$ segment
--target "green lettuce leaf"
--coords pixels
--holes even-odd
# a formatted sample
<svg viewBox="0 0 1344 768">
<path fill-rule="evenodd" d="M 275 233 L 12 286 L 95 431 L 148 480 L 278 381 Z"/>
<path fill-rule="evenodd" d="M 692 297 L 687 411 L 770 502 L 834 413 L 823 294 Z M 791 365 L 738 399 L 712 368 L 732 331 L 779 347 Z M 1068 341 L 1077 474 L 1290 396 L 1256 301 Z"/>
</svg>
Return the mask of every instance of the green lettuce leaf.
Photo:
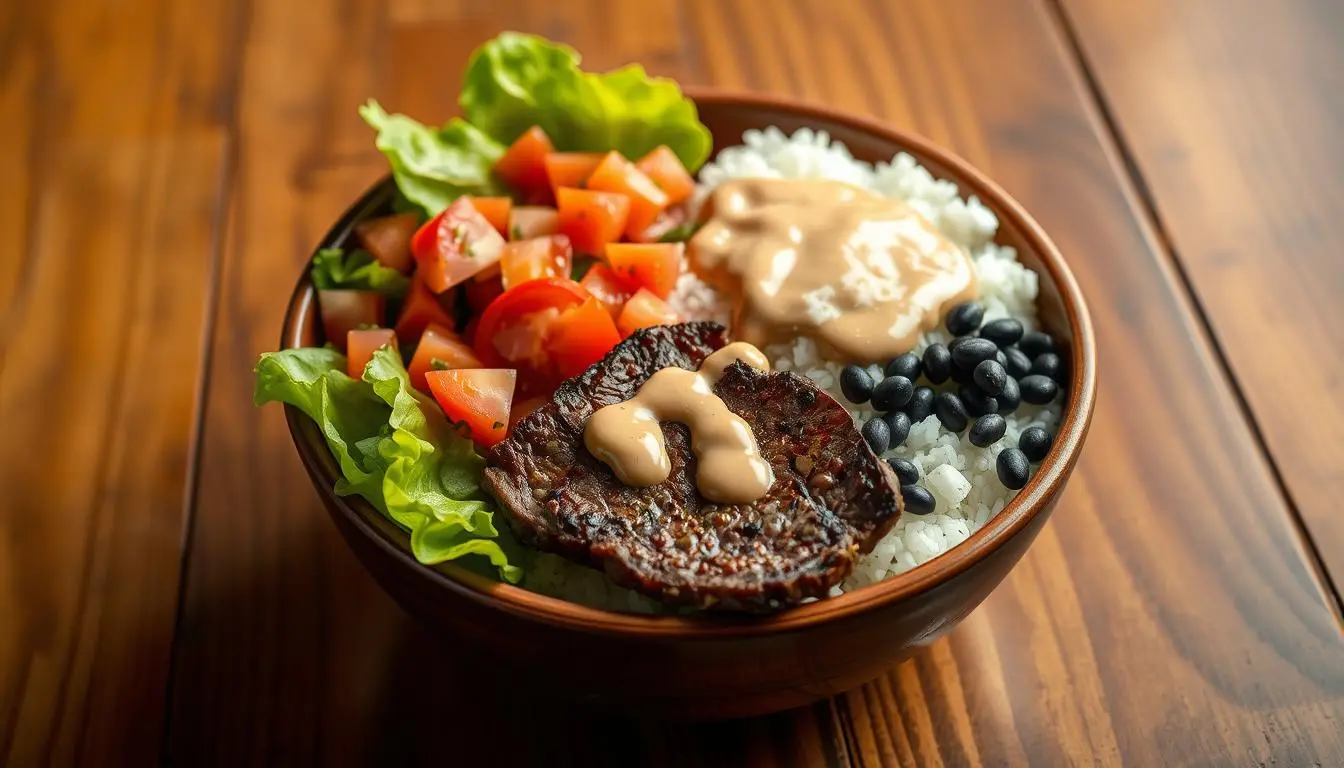
<svg viewBox="0 0 1344 768">
<path fill-rule="evenodd" d="M 404 115 L 387 113 L 376 101 L 371 100 L 359 110 L 365 121 L 378 132 L 376 147 L 388 157 L 397 186 L 406 199 L 418 206 L 428 215 L 436 215 L 460 195 L 498 195 L 500 188 L 490 172 L 494 163 L 505 152 L 505 147 L 473 125 L 455 117 L 439 129 L 426 126 Z"/>
<path fill-rule="evenodd" d="M 468 63 L 459 103 L 467 120 L 506 146 L 533 125 L 540 125 L 558 149 L 569 151 L 618 151 L 629 158 L 635 159 L 666 143 L 690 171 L 695 173 L 708 157 L 713 143 L 708 129 L 699 121 L 696 107 L 671 79 L 650 77 L 640 65 L 631 65 L 603 74 L 582 72 L 579 67 L 580 57 L 572 48 L 531 35 L 506 32 L 477 49 Z"/>
<path fill-rule="evenodd" d="M 357 444 L 377 438 L 387 422 L 388 408 L 374 393 L 370 385 L 347 376 L 345 356 L 330 348 L 303 348 L 263 354 L 257 364 L 254 401 L 258 406 L 274 400 L 296 406 L 317 423 L 338 463 L 343 476 L 338 482 L 337 490 L 345 496 L 355 492 L 363 496 L 381 510 L 384 506 L 382 495 L 382 473 L 378 468 L 370 466 Z"/>
<path fill-rule="evenodd" d="M 361 249 L 346 252 L 338 248 L 320 249 L 312 260 L 311 281 L 317 290 L 343 289 L 376 291 L 392 298 L 402 298 L 409 289 L 411 280 L 397 270 L 383 266 L 369 253 Z"/>
<path fill-rule="evenodd" d="M 497 542 L 491 507 L 479 484 L 484 463 L 468 440 L 456 434 L 435 404 L 413 389 L 399 355 L 388 346 L 375 352 L 360 381 L 345 374 L 346 358 L 332 349 L 303 348 L 263 354 L 257 364 L 254 400 L 259 405 L 274 401 L 295 405 L 319 425 L 344 475 L 335 485 L 338 495 L 359 494 L 410 533 L 412 552 L 420 562 L 432 565 L 474 554 L 487 558 L 502 578 L 516 583 L 522 575 Z"/>
<path fill-rule="evenodd" d="M 376 394 L 392 409 L 388 422 L 393 433 L 378 445 L 379 454 L 386 466 L 383 490 L 389 517 L 410 530 L 412 551 L 422 563 L 433 564 L 472 554 L 486 556 L 505 579 L 515 583 L 521 578 L 522 570 L 512 565 L 498 543 L 490 540 L 499 535 L 493 524 L 493 514 L 479 484 L 485 464 L 468 439 L 455 433 L 438 407 L 411 386 L 409 376 L 398 354 L 386 346 L 376 352 L 364 372 L 364 379 L 371 383 Z"/>
</svg>

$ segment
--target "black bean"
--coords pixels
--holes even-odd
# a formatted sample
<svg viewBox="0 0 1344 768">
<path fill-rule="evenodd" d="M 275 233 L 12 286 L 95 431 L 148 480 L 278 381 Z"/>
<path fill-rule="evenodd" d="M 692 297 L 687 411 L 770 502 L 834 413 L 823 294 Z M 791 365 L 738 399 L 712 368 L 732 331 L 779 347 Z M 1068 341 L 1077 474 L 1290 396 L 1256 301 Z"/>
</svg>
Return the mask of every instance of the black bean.
<svg viewBox="0 0 1344 768">
<path fill-rule="evenodd" d="M 1030 374 L 1044 375 L 1058 382 L 1062 381 L 1063 365 L 1062 360 L 1058 354 L 1049 351 L 1036 357 L 1030 370 Z"/>
<path fill-rule="evenodd" d="M 873 417 L 863 424 L 861 433 L 875 454 L 880 454 L 888 450 L 890 442 L 890 429 L 886 421 L 881 417 Z"/>
<path fill-rule="evenodd" d="M 996 473 L 1002 484 L 1010 490 L 1017 490 L 1023 487 L 1029 479 L 1030 469 L 1027 458 L 1021 450 L 1014 448 L 1008 448 L 999 453 L 996 462 Z"/>
<path fill-rule="evenodd" d="M 906 459 L 895 457 L 887 459 L 888 464 L 896 474 L 900 485 L 911 485 L 917 483 L 919 479 L 919 471 L 916 465 L 912 462 Z"/>
<path fill-rule="evenodd" d="M 1000 318 L 984 324 L 980 330 L 980 336 L 990 340 L 1002 347 L 1007 347 L 1016 343 L 1022 338 L 1024 329 L 1021 322 L 1013 318 Z"/>
<path fill-rule="evenodd" d="M 921 486 L 912 484 L 902 485 L 901 490 L 905 511 L 917 515 L 926 515 L 932 513 L 936 507 L 936 500 L 930 492 Z"/>
<path fill-rule="evenodd" d="M 1058 391 L 1058 386 L 1056 382 L 1046 376 L 1033 374 L 1026 376 L 1019 381 L 1022 400 L 1027 403 L 1041 405 L 1050 403 L 1055 397 Z"/>
<path fill-rule="evenodd" d="M 949 392 L 944 392 L 936 395 L 934 403 L 934 410 L 941 424 L 950 431 L 958 433 L 966 429 L 969 421 L 969 415 L 963 402 L 957 395 Z"/>
<path fill-rule="evenodd" d="M 943 344 L 934 343 L 925 349 L 922 360 L 924 376 L 932 383 L 939 384 L 947 380 L 952 366 L 950 353 Z"/>
<path fill-rule="evenodd" d="M 922 421 L 932 413 L 935 394 L 933 388 L 926 386 L 921 386 L 916 388 L 910 400 L 905 406 L 904 411 L 909 417 L 912 423 L 917 423 Z"/>
<path fill-rule="evenodd" d="M 1021 398 L 1019 385 L 1016 379 L 1010 377 L 1005 380 L 1003 391 L 995 398 L 998 402 L 999 407 L 997 412 L 1001 415 L 1007 415 L 1016 411 L 1019 407 L 1021 403 Z"/>
<path fill-rule="evenodd" d="M 1001 348 L 997 351 L 994 359 L 1002 366 L 1006 369 L 1007 368 L 1008 360 L 1003 348 Z"/>
<path fill-rule="evenodd" d="M 910 378 L 898 375 L 891 375 L 876 384 L 871 393 L 871 404 L 874 409 L 884 412 L 894 411 L 906 405 L 912 397 L 915 387 Z"/>
<path fill-rule="evenodd" d="M 962 336 L 972 333 L 980 327 L 984 314 L 984 306 L 977 302 L 966 302 L 956 306 L 948 313 L 945 322 L 948 331 L 957 336 Z"/>
<path fill-rule="evenodd" d="M 1005 350 L 1001 350 L 1004 354 L 1006 359 L 1004 365 L 1007 373 L 1014 378 L 1020 378 L 1027 375 L 1030 370 L 1033 361 L 1024 353 L 1020 349 L 1014 348 L 1009 348 Z"/>
<path fill-rule="evenodd" d="M 890 433 L 889 448 L 899 447 L 906 441 L 911 428 L 912 422 L 908 414 L 902 411 L 894 411 L 884 416 Z"/>
<path fill-rule="evenodd" d="M 1024 334 L 1018 344 L 1019 349 L 1029 357 L 1033 359 L 1042 354 L 1055 351 L 1054 339 L 1044 332 L 1034 331 Z"/>
<path fill-rule="evenodd" d="M 848 365 L 840 372 L 840 384 L 843 395 L 852 403 L 861 404 L 868 401 L 872 394 L 874 383 L 872 377 L 865 368 L 855 365 Z"/>
<path fill-rule="evenodd" d="M 988 395 L 982 391 L 972 382 L 959 387 L 958 394 L 970 416 L 977 417 L 990 413 L 996 413 L 999 406 L 996 398 Z"/>
<path fill-rule="evenodd" d="M 1033 426 L 1023 431 L 1019 436 L 1018 447 L 1031 463 L 1038 463 L 1043 460 L 1048 453 L 1052 445 L 1053 439 L 1049 433 L 1043 428 L 1038 426 Z"/>
<path fill-rule="evenodd" d="M 922 365 L 920 357 L 911 351 L 890 360 L 884 372 L 888 376 L 902 376 L 913 381 L 918 379 L 922 371 Z"/>
<path fill-rule="evenodd" d="M 971 336 L 958 336 L 949 341 L 946 346 L 950 352 L 960 345 L 968 340 L 977 337 Z"/>
<path fill-rule="evenodd" d="M 971 337 L 956 345 L 951 351 L 954 365 L 967 370 L 972 370 L 982 361 L 994 359 L 998 350 L 997 346 L 991 340 L 975 337 Z"/>
<path fill-rule="evenodd" d="M 980 447 L 987 447 L 1002 438 L 1006 432 L 1007 426 L 1006 420 L 996 413 L 988 413 L 978 418 L 970 428 L 968 438 L 972 445 Z"/>
<path fill-rule="evenodd" d="M 978 364 L 973 371 L 973 381 L 982 391 L 991 396 L 996 396 L 1001 393 L 1008 377 L 1006 370 L 997 360 L 985 360 Z"/>
</svg>

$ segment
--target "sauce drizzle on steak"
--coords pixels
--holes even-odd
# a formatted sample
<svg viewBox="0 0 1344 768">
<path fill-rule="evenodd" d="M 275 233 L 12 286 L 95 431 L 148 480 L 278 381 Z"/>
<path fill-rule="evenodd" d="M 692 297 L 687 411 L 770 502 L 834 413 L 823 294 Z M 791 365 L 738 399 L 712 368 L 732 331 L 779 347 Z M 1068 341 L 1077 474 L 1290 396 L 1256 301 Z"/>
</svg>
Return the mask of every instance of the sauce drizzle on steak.
<svg viewBox="0 0 1344 768">
<path fill-rule="evenodd" d="M 639 330 L 583 374 L 560 385 L 552 399 L 520 422 L 509 438 L 491 450 L 484 485 L 500 501 L 506 519 L 524 542 L 604 570 L 614 581 L 668 604 L 719 610 L 766 612 L 824 596 L 851 571 L 860 552 L 869 549 L 898 519 L 902 506 L 895 476 L 864 442 L 847 410 L 805 378 L 786 372 L 764 373 L 739 362 L 728 367 L 713 391 L 752 427 L 761 455 L 769 462 L 777 480 L 765 496 L 749 504 L 727 505 L 708 502 L 697 491 L 688 428 L 672 421 L 661 425 L 672 467 L 667 482 L 647 487 L 626 486 L 583 446 L 585 422 L 598 408 L 630 399 L 654 372 L 670 365 L 696 371 L 707 356 L 727 343 L 725 330 L 715 323 L 689 323 Z"/>
</svg>

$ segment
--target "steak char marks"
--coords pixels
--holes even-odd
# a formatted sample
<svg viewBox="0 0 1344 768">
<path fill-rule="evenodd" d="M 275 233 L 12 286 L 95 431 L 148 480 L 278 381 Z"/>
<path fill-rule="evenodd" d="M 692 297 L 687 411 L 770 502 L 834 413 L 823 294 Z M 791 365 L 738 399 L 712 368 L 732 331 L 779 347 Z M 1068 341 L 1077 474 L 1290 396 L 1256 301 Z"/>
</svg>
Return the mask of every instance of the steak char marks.
<svg viewBox="0 0 1344 768">
<path fill-rule="evenodd" d="M 583 374 L 562 384 L 550 401 L 521 421 L 508 439 L 493 448 L 485 474 L 486 488 L 500 501 L 508 522 L 525 543 L 604 570 L 615 582 L 666 603 L 718 610 L 766 612 L 824 596 L 851 571 L 860 552 L 869 550 L 899 517 L 902 507 L 895 475 L 866 445 L 845 408 L 805 378 L 788 372 L 764 373 L 739 362 L 728 367 L 713 391 L 751 426 L 762 456 L 772 465 L 776 480 L 767 495 L 750 504 L 726 505 L 706 501 L 697 490 L 689 430 L 681 423 L 662 423 L 671 469 L 669 480 L 651 487 L 628 487 L 584 447 L 585 421 L 600 407 L 629 400 L 655 371 L 670 365 L 696 371 L 705 358 L 727 343 L 725 328 L 710 322 L 648 328 L 633 334 Z"/>
</svg>

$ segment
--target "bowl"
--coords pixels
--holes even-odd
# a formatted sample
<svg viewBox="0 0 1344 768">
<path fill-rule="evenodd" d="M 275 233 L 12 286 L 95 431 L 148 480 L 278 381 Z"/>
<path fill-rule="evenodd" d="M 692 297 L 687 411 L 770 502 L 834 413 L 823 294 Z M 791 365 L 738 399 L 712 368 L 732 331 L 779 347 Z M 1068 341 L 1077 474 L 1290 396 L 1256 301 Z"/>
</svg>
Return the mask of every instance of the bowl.
<svg viewBox="0 0 1344 768">
<path fill-rule="evenodd" d="M 765 617 L 628 615 L 589 608 L 486 579 L 451 563 L 436 567 L 422 566 L 410 554 L 407 535 L 359 497 L 339 497 L 332 491 L 339 471 L 316 426 L 296 409 L 287 408 L 287 421 L 303 464 L 337 528 L 364 567 L 409 614 L 442 633 L 445 643 L 464 643 L 493 654 L 500 672 L 528 682 L 538 695 L 557 693 L 569 701 L 677 717 L 716 718 L 762 714 L 805 704 L 861 685 L 950 630 L 986 598 L 1025 552 L 1051 514 L 1073 470 L 1089 426 L 1096 392 L 1095 341 L 1085 301 L 1061 254 L 1040 227 L 1011 196 L 965 162 L 924 139 L 866 119 L 783 98 L 687 88 L 719 148 L 740 143 L 743 130 L 775 125 L 788 132 L 804 127 L 827 131 L 860 159 L 876 162 L 907 151 L 938 177 L 956 182 L 963 195 L 974 194 L 999 216 L 998 242 L 1015 247 L 1022 262 L 1040 276 L 1038 311 L 1045 328 L 1062 341 L 1071 362 L 1068 402 L 1051 452 L 1028 483 L 1001 512 L 959 546 L 925 564 L 881 583 Z M 292 295 L 281 338 L 282 348 L 319 344 L 314 295 L 305 272 Z M 351 207 L 322 239 L 321 247 L 341 247 L 350 240 L 355 222 L 388 209 L 394 187 L 386 178 Z"/>
</svg>

